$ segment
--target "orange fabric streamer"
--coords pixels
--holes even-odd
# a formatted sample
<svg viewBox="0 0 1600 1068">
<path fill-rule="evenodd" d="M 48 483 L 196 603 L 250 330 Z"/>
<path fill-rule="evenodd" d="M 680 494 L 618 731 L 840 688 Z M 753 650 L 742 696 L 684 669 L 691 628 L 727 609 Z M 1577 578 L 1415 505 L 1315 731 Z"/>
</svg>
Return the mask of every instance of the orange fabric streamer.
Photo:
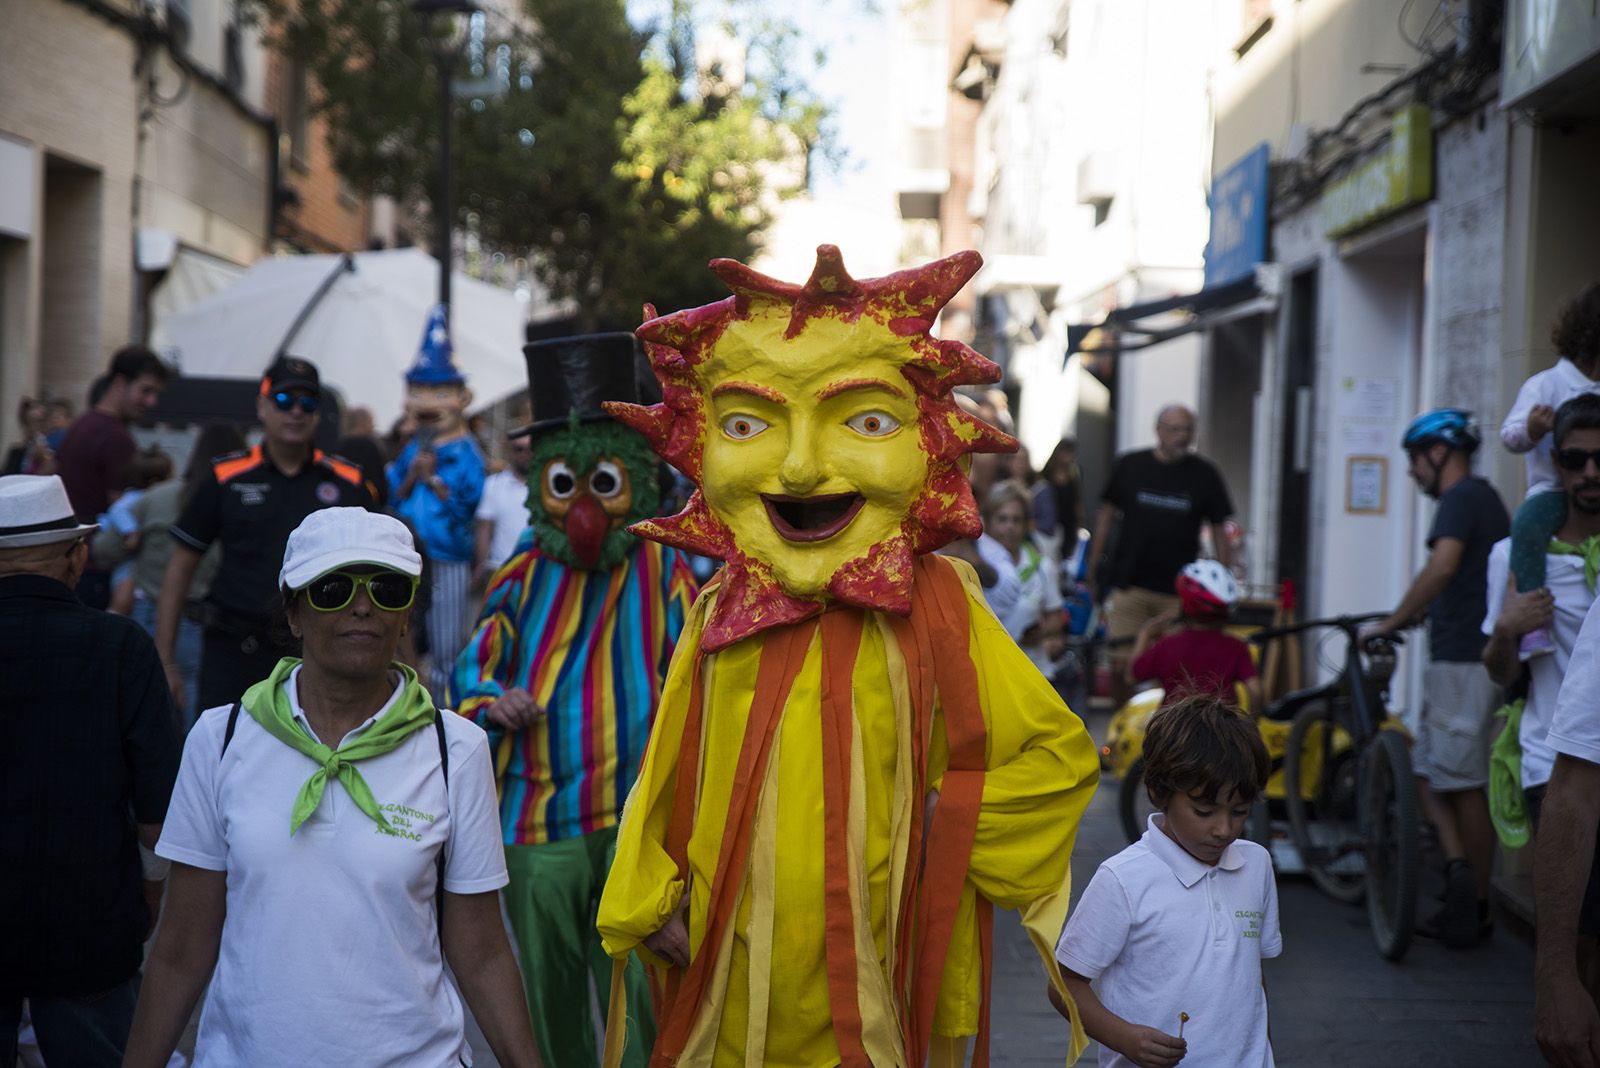
<svg viewBox="0 0 1600 1068">
<path fill-rule="evenodd" d="M 668 992 L 651 1065 L 657 1068 L 673 1065 L 685 1048 L 718 955 L 717 949 L 732 918 L 748 862 L 750 831 L 777 724 L 817 628 L 815 620 L 773 631 L 762 651 L 755 689 L 730 797 L 727 829 L 722 840 L 707 913 L 707 931 L 677 990 Z M 690 762 L 697 765 L 700 726 L 691 727 L 696 743 L 692 751 L 686 743 L 680 754 L 680 775 L 686 751 L 695 753 Z M 691 705 L 690 723 L 703 719 L 704 708 Z M 685 852 L 673 857 L 681 872 L 687 872 L 685 835 Z M 675 785 L 675 791 L 685 788 L 682 778 Z M 693 807 L 691 802 L 687 819 L 692 825 Z M 673 813 L 675 823 L 682 809 Z"/>
<path fill-rule="evenodd" d="M 872 1068 L 863 1046 L 855 939 L 855 915 L 851 904 L 848 831 L 853 730 L 853 677 L 862 631 L 862 614 L 857 610 L 834 610 L 822 615 L 822 653 L 821 724 L 824 779 L 825 857 L 825 942 L 828 986 L 835 1038 L 843 1068 Z"/>
<path fill-rule="evenodd" d="M 956 572 L 941 562 L 917 559 L 918 592 L 909 623 L 915 645 L 926 661 L 930 659 L 949 746 L 949 761 L 927 840 L 917 906 L 917 951 L 911 974 L 910 1007 L 905 1046 L 911 1064 L 926 1062 L 943 970 L 964 885 L 980 808 L 986 764 L 986 730 L 978 694 L 976 671 L 968 649 L 969 634 L 965 593 Z M 987 1046 L 987 1033 L 979 1033 L 979 1047 Z M 989 993 L 986 985 L 981 995 L 986 1003 Z"/>
</svg>

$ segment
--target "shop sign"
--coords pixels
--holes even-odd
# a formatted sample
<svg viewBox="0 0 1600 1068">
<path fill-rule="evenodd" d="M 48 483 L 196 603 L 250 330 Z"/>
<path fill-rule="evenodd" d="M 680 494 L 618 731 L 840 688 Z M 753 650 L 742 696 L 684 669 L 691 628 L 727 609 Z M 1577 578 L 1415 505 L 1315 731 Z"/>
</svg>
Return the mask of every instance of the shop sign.
<svg viewBox="0 0 1600 1068">
<path fill-rule="evenodd" d="M 1225 169 L 1213 182 L 1210 199 L 1210 233 L 1204 256 L 1204 285 L 1208 288 L 1249 276 L 1257 265 L 1266 259 L 1268 226 L 1269 146 L 1264 142 Z"/>
<path fill-rule="evenodd" d="M 1350 234 L 1412 205 L 1426 201 L 1433 196 L 1433 135 L 1430 110 L 1422 105 L 1411 105 L 1399 110 L 1393 118 L 1390 141 L 1384 152 L 1366 161 L 1349 174 L 1326 188 L 1321 201 L 1321 217 L 1325 236 L 1335 238 Z"/>
</svg>

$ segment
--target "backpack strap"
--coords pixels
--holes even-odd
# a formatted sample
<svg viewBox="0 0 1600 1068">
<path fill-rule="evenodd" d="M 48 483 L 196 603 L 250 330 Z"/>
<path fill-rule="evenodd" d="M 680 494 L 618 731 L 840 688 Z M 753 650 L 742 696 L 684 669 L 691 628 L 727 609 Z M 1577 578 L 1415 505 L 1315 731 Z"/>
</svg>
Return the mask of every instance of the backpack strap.
<svg viewBox="0 0 1600 1068">
<path fill-rule="evenodd" d="M 219 756 L 219 761 L 225 754 L 235 732 L 241 705 L 241 701 L 235 701 L 230 708 L 226 726 L 224 738 Z"/>
<path fill-rule="evenodd" d="M 440 767 L 446 789 L 446 801 L 448 806 L 448 750 L 442 712 L 435 706 L 434 713 L 434 725 L 440 757 Z M 440 941 L 442 950 L 442 920 L 444 889 L 443 884 L 445 872 L 445 845 L 441 844 L 439 851 L 436 855 L 436 921 L 439 926 Z"/>
</svg>

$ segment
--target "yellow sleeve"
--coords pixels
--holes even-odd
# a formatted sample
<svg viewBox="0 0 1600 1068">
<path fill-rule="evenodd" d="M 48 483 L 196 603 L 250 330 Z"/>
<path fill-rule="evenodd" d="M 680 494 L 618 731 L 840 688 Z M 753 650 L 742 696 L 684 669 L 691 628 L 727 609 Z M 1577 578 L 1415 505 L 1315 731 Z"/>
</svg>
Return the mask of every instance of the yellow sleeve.
<svg viewBox="0 0 1600 1068">
<path fill-rule="evenodd" d="M 715 591 L 707 591 L 696 600 L 673 655 L 639 776 L 625 804 L 619 828 L 614 859 L 598 908 L 597 927 L 607 954 L 620 959 L 633 950 L 652 963 L 665 964 L 642 946 L 642 940 L 659 929 L 671 916 L 684 892 L 684 883 L 666 849 L 681 740 L 690 710 L 692 674 L 707 613 Z"/>
</svg>

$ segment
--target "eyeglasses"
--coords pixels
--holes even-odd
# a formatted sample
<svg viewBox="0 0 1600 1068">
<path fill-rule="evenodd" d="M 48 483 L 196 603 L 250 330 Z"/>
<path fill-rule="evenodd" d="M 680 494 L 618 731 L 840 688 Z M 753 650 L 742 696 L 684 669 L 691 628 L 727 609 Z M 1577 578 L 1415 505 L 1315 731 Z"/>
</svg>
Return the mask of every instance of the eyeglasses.
<svg viewBox="0 0 1600 1068">
<path fill-rule="evenodd" d="M 306 588 L 307 599 L 311 607 L 320 612 L 335 612 L 343 609 L 351 603 L 358 588 L 364 588 L 374 606 L 384 611 L 403 611 L 412 605 L 418 584 L 417 579 L 392 571 L 381 571 L 369 574 L 359 574 L 338 571 L 319 577 Z"/>
<path fill-rule="evenodd" d="M 271 395 L 273 403 L 279 411 L 286 412 L 297 406 L 302 413 L 309 414 L 315 413 L 320 405 L 320 398 L 314 394 L 280 391 Z"/>
<path fill-rule="evenodd" d="M 1580 472 L 1585 470 L 1588 463 L 1592 461 L 1600 468 L 1600 450 L 1584 450 L 1576 448 L 1563 448 L 1554 453 L 1555 462 L 1563 469 L 1572 472 Z"/>
</svg>

